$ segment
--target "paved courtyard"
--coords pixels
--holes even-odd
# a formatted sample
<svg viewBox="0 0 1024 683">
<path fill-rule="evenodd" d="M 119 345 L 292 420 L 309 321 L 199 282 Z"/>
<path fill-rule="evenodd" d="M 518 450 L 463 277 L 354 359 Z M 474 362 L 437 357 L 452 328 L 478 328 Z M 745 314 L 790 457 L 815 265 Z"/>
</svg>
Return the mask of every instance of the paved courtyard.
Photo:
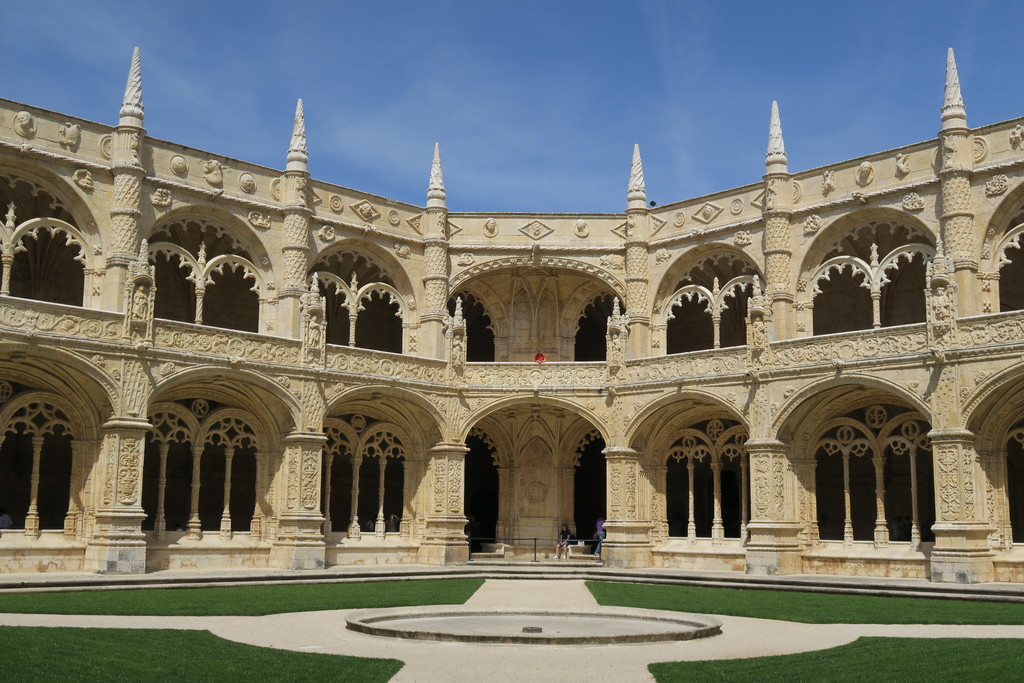
<svg viewBox="0 0 1024 683">
<path fill-rule="evenodd" d="M 479 681 L 492 679 L 497 673 L 507 681 L 564 681 L 567 676 L 584 676 L 587 681 L 653 681 L 646 667 L 651 662 L 709 659 L 728 659 L 787 654 L 829 648 L 849 643 L 861 636 L 991 638 L 1024 638 L 1024 626 L 977 626 L 804 624 L 770 620 L 722 616 L 722 635 L 698 640 L 655 644 L 572 646 L 489 644 L 413 641 L 365 635 L 345 629 L 346 610 L 293 613 L 253 617 L 145 617 L 0 614 L 0 625 L 186 629 L 207 630 L 223 638 L 254 645 L 310 652 L 396 658 L 407 663 L 394 679 L 394 683 L 434 681 Z M 465 605 L 472 608 L 503 609 L 587 610 L 599 607 L 582 580 L 511 580 L 489 579 Z"/>
</svg>

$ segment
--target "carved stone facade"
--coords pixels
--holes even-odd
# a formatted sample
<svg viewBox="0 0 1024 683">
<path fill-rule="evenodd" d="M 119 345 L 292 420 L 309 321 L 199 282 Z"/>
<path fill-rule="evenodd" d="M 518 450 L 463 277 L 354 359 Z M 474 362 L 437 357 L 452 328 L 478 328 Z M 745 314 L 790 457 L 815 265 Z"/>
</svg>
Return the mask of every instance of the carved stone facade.
<svg viewBox="0 0 1024 683">
<path fill-rule="evenodd" d="M 439 149 L 435 148 L 424 207 L 396 202 L 310 178 L 302 104 L 297 107 L 284 171 L 276 171 L 149 138 L 144 132 L 140 56 L 136 53 L 116 127 L 0 100 L 0 405 L 0 499 L 15 525 L 0 532 L 0 571 L 138 572 L 162 568 L 257 567 L 311 568 L 356 563 L 459 563 L 486 544 L 509 557 L 537 545 L 548 554 L 563 521 L 587 541 L 605 520 L 604 563 L 616 566 L 895 576 L 947 581 L 1024 581 L 1024 415 L 1024 153 L 1020 119 L 970 129 L 951 54 L 940 131 L 935 139 L 806 172 L 789 172 L 778 106 L 772 106 L 763 182 L 691 200 L 648 207 L 640 150 L 634 149 L 623 214 L 462 214 L 448 211 Z"/>
</svg>

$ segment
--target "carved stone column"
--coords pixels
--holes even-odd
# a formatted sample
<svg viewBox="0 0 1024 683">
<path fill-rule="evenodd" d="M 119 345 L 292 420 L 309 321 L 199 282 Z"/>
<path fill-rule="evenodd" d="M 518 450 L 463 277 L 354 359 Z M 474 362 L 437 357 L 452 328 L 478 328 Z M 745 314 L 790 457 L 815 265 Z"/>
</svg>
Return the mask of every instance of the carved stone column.
<svg viewBox="0 0 1024 683">
<path fill-rule="evenodd" d="M 752 518 L 747 527 L 750 537 L 747 547 L 746 570 L 747 574 L 772 575 L 799 573 L 802 569 L 800 535 L 803 525 L 796 517 L 792 480 L 790 472 L 788 446 L 777 440 L 748 440 L 746 446 L 750 460 L 751 480 Z"/>
<path fill-rule="evenodd" d="M 974 160 L 974 150 L 952 49 L 947 54 L 945 93 L 941 116 L 942 123 L 939 138 L 941 168 L 939 172 L 941 189 L 942 211 L 940 218 L 941 231 L 948 254 L 953 259 L 957 296 L 958 317 L 979 314 L 977 283 L 978 265 L 975 244 L 974 217 L 971 198 L 971 182 Z"/>
<path fill-rule="evenodd" d="M 430 449 L 429 471 L 430 491 L 424 538 L 420 548 L 420 562 L 426 564 L 453 564 L 468 562 L 469 548 L 465 533 L 464 495 L 465 481 L 464 470 L 465 456 L 469 449 L 463 444 L 442 442 Z"/>
<path fill-rule="evenodd" d="M 96 468 L 101 474 L 93 531 L 88 541 L 85 557 L 87 570 L 103 573 L 144 573 L 146 566 L 146 544 L 141 525 L 146 516 L 141 504 L 141 485 L 146 431 L 151 427 L 147 420 L 135 417 L 115 417 L 103 425 L 103 440 Z"/>
<path fill-rule="evenodd" d="M 642 476 L 640 453 L 630 448 L 609 446 L 603 450 L 607 464 L 607 508 L 608 516 L 604 527 L 607 532 L 607 537 L 602 547 L 602 559 L 606 565 L 616 567 L 649 567 L 652 561 L 651 521 L 647 518 L 647 511 L 643 504 L 640 484 Z"/>
<path fill-rule="evenodd" d="M 423 284 L 425 292 L 425 304 L 420 320 L 422 355 L 429 358 L 443 358 L 447 348 L 444 332 L 444 322 L 447 312 L 447 303 L 449 295 L 449 277 L 450 265 L 448 251 L 448 231 L 446 195 L 440 158 L 439 146 L 435 145 L 434 154 L 427 194 L 427 207 L 421 219 L 424 250 Z"/>
<path fill-rule="evenodd" d="M 307 187 L 309 176 L 303 104 L 301 98 L 297 103 L 292 135 L 287 154 L 286 170 L 281 183 L 282 201 L 284 208 L 284 236 L 282 253 L 284 261 L 283 281 L 279 287 L 278 324 L 279 334 L 296 339 L 301 336 L 300 311 L 300 300 L 306 289 L 306 276 L 309 266 L 309 223 L 312 212 L 309 207 Z"/>
<path fill-rule="evenodd" d="M 646 204 L 646 191 L 639 146 L 635 145 L 627 194 L 625 237 L 625 255 L 626 309 L 629 319 L 629 330 L 627 357 L 636 358 L 649 356 L 651 349 L 651 323 L 649 301 L 649 244 L 651 229 L 650 211 Z"/>
<path fill-rule="evenodd" d="M 936 522 L 933 528 L 936 540 L 931 556 L 931 580 L 940 582 L 971 583 L 994 581 L 993 555 L 988 538 L 993 528 L 985 521 L 984 487 L 985 483 L 975 448 L 974 432 L 964 429 L 933 429 L 929 434 L 933 452 L 936 507 Z"/>
<path fill-rule="evenodd" d="M 294 431 L 284 439 L 284 451 L 277 480 L 283 484 L 283 489 L 277 492 L 278 508 L 276 537 L 272 542 L 270 561 L 272 567 L 290 569 L 322 569 L 325 564 L 325 545 L 322 530 L 323 517 L 320 511 L 323 444 L 326 438 L 322 432 Z"/>
<path fill-rule="evenodd" d="M 108 310 L 123 310 L 124 286 L 129 265 L 135 256 L 140 229 L 142 181 L 146 173 L 140 160 L 140 153 L 145 133 L 143 126 L 144 112 L 142 95 L 141 59 L 139 49 L 135 48 L 132 59 L 124 96 L 119 113 L 119 122 L 112 135 L 110 152 L 111 166 L 113 177 L 113 194 L 110 211 L 111 233 L 106 262 L 106 271 L 102 307 Z"/>
<path fill-rule="evenodd" d="M 766 156 L 766 168 L 763 206 L 766 291 L 771 301 L 772 320 L 771 339 L 776 340 L 793 338 L 795 334 L 795 313 L 793 306 L 795 295 L 791 285 L 792 280 L 791 271 L 792 250 L 790 237 L 792 209 L 792 178 L 788 171 L 788 162 L 783 140 L 781 124 L 777 103 L 772 102 L 768 150 Z"/>
</svg>

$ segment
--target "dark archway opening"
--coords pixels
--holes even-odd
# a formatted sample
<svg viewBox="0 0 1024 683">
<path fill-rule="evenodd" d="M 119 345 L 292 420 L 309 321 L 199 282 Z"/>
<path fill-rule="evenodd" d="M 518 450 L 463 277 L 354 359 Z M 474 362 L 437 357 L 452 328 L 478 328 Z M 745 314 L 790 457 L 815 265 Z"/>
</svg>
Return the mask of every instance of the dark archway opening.
<svg viewBox="0 0 1024 683">
<path fill-rule="evenodd" d="M 252 278 L 247 278 L 243 269 L 239 267 L 233 270 L 225 268 L 225 272 L 215 275 L 214 285 L 207 285 L 205 292 L 203 322 L 209 326 L 251 332 L 259 332 L 259 294 L 251 289 L 255 286 Z"/>
<path fill-rule="evenodd" d="M 1005 257 L 1010 260 L 999 268 L 999 275 L 998 288 L 1000 301 L 999 306 L 1000 312 L 1024 309 L 1024 255 L 1017 243 L 1013 243 L 1005 250 Z"/>
<path fill-rule="evenodd" d="M 67 235 L 62 232 L 53 233 L 40 228 L 34 235 L 26 235 L 21 241 L 22 250 L 15 253 L 11 274 L 10 290 L 12 296 L 74 306 L 82 306 L 84 290 L 84 268 L 82 262 L 77 260 L 81 250 L 78 245 L 69 243 Z"/>
<path fill-rule="evenodd" d="M 363 310 L 359 311 L 356 322 L 356 346 L 363 348 L 395 353 L 401 353 L 403 333 L 398 303 L 390 299 L 390 295 L 375 291 L 362 300 Z"/>
<path fill-rule="evenodd" d="M 613 311 L 614 297 L 608 293 L 595 298 L 586 306 L 578 323 L 574 349 L 574 361 L 605 361 L 607 357 L 607 329 L 608 319 Z"/>
<path fill-rule="evenodd" d="M 343 451 L 340 455 L 336 455 L 332 461 L 329 475 L 330 489 L 330 499 L 329 512 L 332 531 L 341 532 L 346 530 L 351 519 L 352 509 L 352 459 L 350 453 Z"/>
<path fill-rule="evenodd" d="M 1019 543 L 1024 542 L 1024 449 L 1016 439 L 1010 439 L 1007 446 L 1007 491 L 1010 523 L 1013 543 Z"/>
<path fill-rule="evenodd" d="M 482 303 L 472 293 L 461 293 L 448 300 L 448 311 L 450 316 L 455 314 L 456 298 L 461 297 L 463 301 L 463 315 L 466 325 L 466 361 L 471 362 L 493 362 L 495 358 L 495 340 L 494 333 L 491 327 L 491 320 Z"/>
<path fill-rule="evenodd" d="M 924 289 L 926 284 L 924 254 L 915 253 L 910 261 L 900 260 L 899 267 L 886 271 L 889 282 L 881 289 L 880 308 L 880 326 L 890 326 L 911 324 L 925 321 L 925 298 Z"/>
<path fill-rule="evenodd" d="M 872 303 L 870 291 L 862 285 L 866 276 L 859 270 L 852 277 L 847 269 L 840 274 L 832 273 L 831 279 L 818 281 L 819 294 L 815 296 L 813 303 L 813 335 L 820 335 L 872 328 Z"/>
<path fill-rule="evenodd" d="M 388 524 L 388 520 L 396 519 L 401 520 L 403 512 L 404 470 L 404 459 L 396 457 L 391 457 L 386 459 L 384 478 L 384 491 L 383 506 L 386 530 L 398 531 Z"/>
<path fill-rule="evenodd" d="M 496 537 L 499 512 L 499 479 L 498 472 L 493 460 L 494 451 L 483 439 L 475 435 L 469 435 L 465 441 L 469 451 L 466 456 L 465 507 L 470 535 L 488 539 Z M 478 540 L 471 549 L 474 553 L 480 549 Z"/>
<path fill-rule="evenodd" d="M 604 456 L 605 442 L 602 437 L 596 436 L 581 447 L 578 465 L 574 477 L 574 501 L 575 529 L 577 537 L 585 540 L 592 539 L 596 531 L 597 519 L 606 519 L 607 495 L 606 461 Z"/>
<path fill-rule="evenodd" d="M 707 302 L 695 299 L 683 299 L 680 305 L 673 306 L 671 313 L 675 316 L 667 322 L 666 333 L 667 337 L 666 352 L 670 354 L 681 353 L 713 348 L 713 324 L 711 316 L 707 311 Z"/>
</svg>

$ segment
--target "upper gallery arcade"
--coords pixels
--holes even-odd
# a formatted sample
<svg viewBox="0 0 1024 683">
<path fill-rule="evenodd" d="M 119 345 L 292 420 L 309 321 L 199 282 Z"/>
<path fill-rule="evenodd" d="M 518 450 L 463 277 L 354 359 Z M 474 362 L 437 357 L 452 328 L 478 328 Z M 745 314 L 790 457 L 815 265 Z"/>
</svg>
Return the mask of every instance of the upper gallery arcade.
<svg viewBox="0 0 1024 683">
<path fill-rule="evenodd" d="M 144 128 L 141 61 L 135 50 L 117 126 L 103 125 L 0 99 L 0 500 L 14 526 L 0 531 L 0 566 L 9 571 L 139 572 L 159 568 L 240 567 L 314 568 L 347 563 L 454 563 L 468 559 L 467 514 L 484 536 L 506 539 L 553 538 L 564 522 L 586 538 L 605 517 L 604 564 L 738 570 L 757 574 L 816 573 L 917 577 L 940 581 L 1024 581 L 1024 381 L 1024 119 L 969 128 L 952 50 L 948 53 L 939 133 L 933 139 L 798 173 L 789 171 L 779 110 L 772 102 L 763 182 L 657 207 L 648 206 L 640 148 L 633 148 L 623 214 L 460 213 L 448 210 L 439 148 L 435 147 L 424 206 L 414 206 L 310 178 L 302 100 L 298 102 L 283 172 L 149 138 Z"/>
</svg>

